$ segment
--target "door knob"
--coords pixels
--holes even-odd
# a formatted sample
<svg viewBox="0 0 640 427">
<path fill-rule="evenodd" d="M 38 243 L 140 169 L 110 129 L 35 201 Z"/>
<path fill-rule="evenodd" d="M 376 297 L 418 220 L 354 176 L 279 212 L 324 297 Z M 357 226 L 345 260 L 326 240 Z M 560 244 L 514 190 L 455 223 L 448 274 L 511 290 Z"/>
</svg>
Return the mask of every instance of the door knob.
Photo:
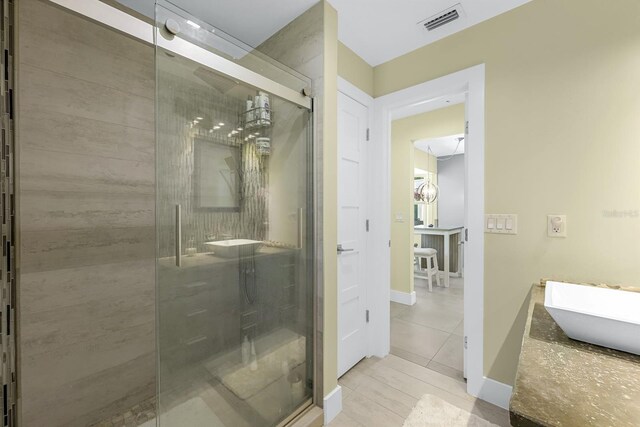
<svg viewBox="0 0 640 427">
<path fill-rule="evenodd" d="M 347 252 L 355 250 L 353 249 L 346 249 L 342 247 L 342 244 L 338 244 L 337 247 L 337 253 L 340 254 L 344 252 Z"/>
</svg>

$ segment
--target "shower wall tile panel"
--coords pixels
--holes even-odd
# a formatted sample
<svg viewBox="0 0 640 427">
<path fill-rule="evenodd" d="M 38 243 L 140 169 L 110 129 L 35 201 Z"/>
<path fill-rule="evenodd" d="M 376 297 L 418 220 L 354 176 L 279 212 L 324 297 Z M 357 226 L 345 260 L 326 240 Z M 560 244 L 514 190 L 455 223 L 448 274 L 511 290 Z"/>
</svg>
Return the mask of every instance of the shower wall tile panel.
<svg viewBox="0 0 640 427">
<path fill-rule="evenodd" d="M 301 73 L 312 80 L 312 92 L 314 99 L 315 120 L 314 127 L 314 179 L 316 224 L 322 224 L 322 200 L 323 196 L 322 179 L 323 162 L 322 158 L 323 144 L 323 128 L 324 48 L 324 5 L 322 1 L 317 4 L 280 30 L 257 48 L 262 53 L 276 60 Z M 316 327 L 316 343 L 314 356 L 316 363 L 316 381 L 315 388 L 322 394 L 323 350 L 323 319 L 318 317 Z M 318 307 L 323 307 L 323 270 L 322 257 L 317 255 L 312 262 L 316 263 L 315 279 L 316 283 L 315 290 L 316 303 Z M 298 293 L 297 316 L 300 322 L 306 317 L 311 309 L 304 302 L 308 299 L 304 291 Z M 322 254 L 323 246 L 322 226 L 316 230 L 314 251 L 318 254 Z"/>
<path fill-rule="evenodd" d="M 84 426 L 106 420 L 155 394 L 155 350 L 154 281 L 155 234 L 154 117 L 154 49 L 40 0 L 19 1 L 19 162 L 21 237 L 19 295 L 20 401 L 22 426 Z"/>
</svg>

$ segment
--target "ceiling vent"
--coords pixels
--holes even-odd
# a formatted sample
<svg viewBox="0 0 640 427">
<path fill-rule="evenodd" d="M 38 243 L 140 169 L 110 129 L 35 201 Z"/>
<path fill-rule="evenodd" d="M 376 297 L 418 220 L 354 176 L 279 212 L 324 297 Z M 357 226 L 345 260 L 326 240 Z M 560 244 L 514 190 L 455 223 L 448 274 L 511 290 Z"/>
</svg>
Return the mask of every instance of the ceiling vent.
<svg viewBox="0 0 640 427">
<path fill-rule="evenodd" d="M 428 31 L 432 31 L 438 28 L 454 21 L 465 15 L 460 4 L 456 4 L 456 5 L 442 11 L 424 20 L 419 22 L 418 24 L 424 26 Z"/>
</svg>

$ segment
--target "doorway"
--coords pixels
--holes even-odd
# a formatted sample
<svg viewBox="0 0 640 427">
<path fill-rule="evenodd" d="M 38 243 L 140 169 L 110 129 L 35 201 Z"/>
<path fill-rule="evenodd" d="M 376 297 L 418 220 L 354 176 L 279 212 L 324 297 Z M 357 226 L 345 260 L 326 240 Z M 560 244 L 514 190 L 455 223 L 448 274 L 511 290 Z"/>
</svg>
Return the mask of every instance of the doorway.
<svg viewBox="0 0 640 427">
<path fill-rule="evenodd" d="M 446 99 L 455 95 L 464 96 L 466 155 L 465 163 L 466 177 L 464 247 L 464 306 L 463 339 L 468 359 L 465 363 L 467 374 L 467 390 L 469 394 L 503 406 L 504 402 L 491 396 L 496 391 L 491 389 L 493 385 L 483 376 L 483 339 L 484 237 L 483 233 L 484 215 L 484 65 L 479 65 L 440 78 L 376 98 L 374 120 L 373 143 L 380 148 L 370 158 L 370 169 L 383 170 L 387 173 L 369 174 L 369 186 L 378 190 L 370 194 L 370 204 L 381 208 L 371 212 L 372 221 L 391 224 L 391 121 L 441 108 Z M 375 314 L 371 319 L 370 327 L 378 332 L 372 343 L 372 354 L 384 356 L 390 352 L 390 302 L 391 262 L 394 248 L 390 246 L 391 228 L 375 229 L 370 237 L 369 253 L 378 261 L 369 268 L 370 307 Z"/>
<path fill-rule="evenodd" d="M 397 356 L 460 381 L 464 381 L 463 328 L 464 306 L 463 262 L 464 200 L 465 181 L 464 158 L 464 128 L 465 118 L 464 95 L 444 99 L 445 107 L 393 121 L 391 136 L 392 257 L 398 261 L 391 264 L 391 353 Z M 402 298 L 403 292 L 410 292 L 411 298 Z"/>
</svg>

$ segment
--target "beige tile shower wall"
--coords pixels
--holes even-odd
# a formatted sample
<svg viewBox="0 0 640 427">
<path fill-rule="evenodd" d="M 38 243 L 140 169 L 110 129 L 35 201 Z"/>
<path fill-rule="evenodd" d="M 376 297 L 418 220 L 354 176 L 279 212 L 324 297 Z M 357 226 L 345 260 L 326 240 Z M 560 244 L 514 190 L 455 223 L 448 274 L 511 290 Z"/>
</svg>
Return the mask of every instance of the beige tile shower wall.
<svg viewBox="0 0 640 427">
<path fill-rule="evenodd" d="M 154 317 L 154 54 L 152 48 L 38 0 L 22 0 L 17 3 L 19 16 L 18 121 L 20 232 L 21 237 L 19 289 L 19 392 L 21 426 L 85 426 L 109 417 L 155 394 Z"/>
<path fill-rule="evenodd" d="M 297 207 L 302 206 L 306 192 L 305 183 L 298 179 L 305 168 L 306 155 L 305 144 L 308 135 L 301 131 L 303 124 L 299 122 L 303 117 L 295 111 L 297 107 L 291 104 L 275 103 L 281 106 L 281 111 L 275 111 L 275 125 L 273 131 L 273 149 L 270 158 L 269 181 L 270 186 L 269 193 L 269 239 L 296 245 L 298 241 L 297 230 Z M 323 40 L 322 10 L 321 3 L 313 7 L 280 30 L 256 49 L 262 53 L 278 61 L 312 79 L 313 93 L 319 100 L 322 95 L 321 81 L 322 76 Z"/>
<path fill-rule="evenodd" d="M 315 177 L 317 193 L 316 219 L 322 226 L 322 231 L 318 237 L 316 247 L 320 260 L 319 265 L 321 281 L 318 285 L 324 309 L 324 317 L 318 345 L 317 352 L 322 352 L 323 358 L 318 361 L 319 371 L 323 372 L 322 385 L 325 394 L 330 393 L 337 385 L 337 257 L 334 249 L 337 244 L 337 183 L 335 173 L 337 162 L 337 88 L 338 65 L 337 11 L 325 0 L 318 3 L 278 32 L 259 47 L 260 51 L 312 79 L 312 90 L 315 102 L 314 154 L 317 168 Z M 275 212 L 271 211 L 270 225 L 277 221 Z M 270 208 L 274 205 L 272 200 Z"/>
</svg>

